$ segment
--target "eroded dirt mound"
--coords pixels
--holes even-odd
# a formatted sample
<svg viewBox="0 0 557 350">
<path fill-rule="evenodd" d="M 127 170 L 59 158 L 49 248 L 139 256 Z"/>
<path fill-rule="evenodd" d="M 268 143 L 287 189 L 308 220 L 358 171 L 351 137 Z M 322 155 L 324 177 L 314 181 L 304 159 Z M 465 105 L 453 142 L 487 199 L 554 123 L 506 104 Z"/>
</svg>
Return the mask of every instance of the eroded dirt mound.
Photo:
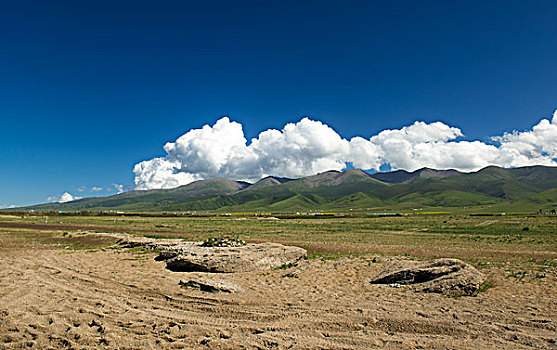
<svg viewBox="0 0 557 350">
<path fill-rule="evenodd" d="M 394 261 L 387 264 L 382 272 L 373 278 L 370 283 L 377 284 L 411 285 L 414 290 L 419 291 L 440 293 L 454 295 L 472 295 L 476 293 L 485 280 L 485 276 L 474 267 L 460 260 L 444 258 L 425 262 L 409 261 Z"/>
</svg>

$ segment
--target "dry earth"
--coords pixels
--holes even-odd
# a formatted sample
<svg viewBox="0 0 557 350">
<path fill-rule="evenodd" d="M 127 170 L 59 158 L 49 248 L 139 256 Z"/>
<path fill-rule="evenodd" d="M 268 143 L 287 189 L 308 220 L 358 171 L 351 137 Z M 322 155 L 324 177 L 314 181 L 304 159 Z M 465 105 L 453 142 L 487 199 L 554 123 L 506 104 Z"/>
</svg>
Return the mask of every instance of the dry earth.
<svg viewBox="0 0 557 350">
<path fill-rule="evenodd" d="M 518 279 L 506 277 L 503 266 L 481 269 L 495 286 L 475 297 L 452 298 L 438 294 L 417 293 L 401 288 L 369 284 L 370 278 L 380 270 L 383 264 L 364 259 L 310 260 L 290 269 L 248 273 L 220 274 L 216 277 L 235 283 L 243 291 L 236 293 L 210 293 L 179 286 L 180 280 L 208 274 L 172 272 L 164 268 L 165 264 L 154 260 L 155 253 L 143 253 L 135 249 L 71 250 L 28 242 L 0 233 L 0 349 L 32 348 L 45 349 L 75 348 L 80 349 L 158 349 L 177 348 L 268 349 L 358 349 L 371 348 L 406 349 L 557 349 L 557 281 L 554 269 L 543 278 Z"/>
</svg>

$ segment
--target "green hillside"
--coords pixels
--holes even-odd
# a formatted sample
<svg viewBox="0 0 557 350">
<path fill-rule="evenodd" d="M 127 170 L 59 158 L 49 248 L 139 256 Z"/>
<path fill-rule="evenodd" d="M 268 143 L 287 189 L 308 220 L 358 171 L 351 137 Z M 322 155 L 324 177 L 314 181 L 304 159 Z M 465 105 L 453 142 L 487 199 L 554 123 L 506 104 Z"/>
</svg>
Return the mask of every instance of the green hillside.
<svg viewBox="0 0 557 350">
<path fill-rule="evenodd" d="M 220 178 L 198 181 L 172 189 L 132 191 L 108 197 L 87 198 L 65 203 L 51 203 L 15 209 L 20 210 L 58 210 L 69 211 L 92 210 L 159 211 L 286 211 L 295 211 L 319 209 L 335 210 L 392 208 L 403 210 L 430 207 L 459 208 L 475 206 L 484 210 L 513 210 L 534 212 L 540 209 L 551 209 L 557 207 L 557 168 L 540 166 L 507 169 L 490 166 L 477 172 L 463 173 L 452 170 L 421 169 L 411 173 L 399 170 L 391 173 L 382 173 L 371 175 L 360 170 L 330 171 L 299 179 L 268 177 L 252 184 Z"/>
<path fill-rule="evenodd" d="M 333 209 L 358 208 L 369 208 L 380 207 L 385 204 L 378 198 L 374 197 L 362 192 L 357 192 L 337 199 L 331 202 L 329 202 L 327 208 Z"/>
</svg>

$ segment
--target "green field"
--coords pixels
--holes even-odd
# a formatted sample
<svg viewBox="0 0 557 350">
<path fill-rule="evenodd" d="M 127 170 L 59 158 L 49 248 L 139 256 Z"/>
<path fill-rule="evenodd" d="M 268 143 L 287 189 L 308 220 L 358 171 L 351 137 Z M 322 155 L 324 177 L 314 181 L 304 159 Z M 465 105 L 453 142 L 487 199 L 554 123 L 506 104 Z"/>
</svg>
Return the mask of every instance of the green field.
<svg viewBox="0 0 557 350">
<path fill-rule="evenodd" d="M 151 237 L 167 237 L 200 240 L 221 235 L 234 235 L 251 242 L 269 241 L 295 245 L 306 248 L 311 256 L 337 257 L 343 255 L 389 255 L 405 255 L 423 259 L 437 257 L 453 257 L 479 264 L 487 263 L 530 262 L 555 264 L 557 260 L 557 215 L 529 215 L 481 216 L 462 214 L 420 214 L 390 217 L 372 216 L 314 217 L 310 216 L 260 217 L 252 215 L 219 215 L 171 217 L 141 216 L 20 215 L 16 216 L 4 215 L 0 218 L 0 233 L 17 236 L 41 242 L 74 247 L 93 245 L 102 243 L 82 234 L 88 232 L 120 232 Z"/>
</svg>

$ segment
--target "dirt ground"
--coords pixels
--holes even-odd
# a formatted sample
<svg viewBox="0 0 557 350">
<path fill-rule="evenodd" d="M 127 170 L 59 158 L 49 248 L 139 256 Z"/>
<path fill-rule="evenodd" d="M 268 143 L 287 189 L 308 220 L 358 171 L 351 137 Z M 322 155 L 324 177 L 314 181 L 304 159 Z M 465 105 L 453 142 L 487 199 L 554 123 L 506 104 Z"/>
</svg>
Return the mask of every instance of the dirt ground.
<svg viewBox="0 0 557 350">
<path fill-rule="evenodd" d="M 219 275 L 223 279 L 236 283 L 244 290 L 234 294 L 205 292 L 180 286 L 179 282 L 199 273 L 180 273 L 166 270 L 163 262 L 154 261 L 155 254 L 129 249 L 70 250 L 21 240 L 7 235 L 0 235 L 0 349 L 34 348 L 117 349 L 269 349 L 360 349 L 375 348 L 398 349 L 557 349 L 557 280 L 554 269 L 544 277 L 511 278 L 503 265 L 483 269 L 493 287 L 475 297 L 452 298 L 436 294 L 415 293 L 403 288 L 369 284 L 369 279 L 379 271 L 383 263 L 365 259 L 309 260 L 296 267 L 274 271 Z M 297 277 L 284 277 L 297 269 Z"/>
</svg>

